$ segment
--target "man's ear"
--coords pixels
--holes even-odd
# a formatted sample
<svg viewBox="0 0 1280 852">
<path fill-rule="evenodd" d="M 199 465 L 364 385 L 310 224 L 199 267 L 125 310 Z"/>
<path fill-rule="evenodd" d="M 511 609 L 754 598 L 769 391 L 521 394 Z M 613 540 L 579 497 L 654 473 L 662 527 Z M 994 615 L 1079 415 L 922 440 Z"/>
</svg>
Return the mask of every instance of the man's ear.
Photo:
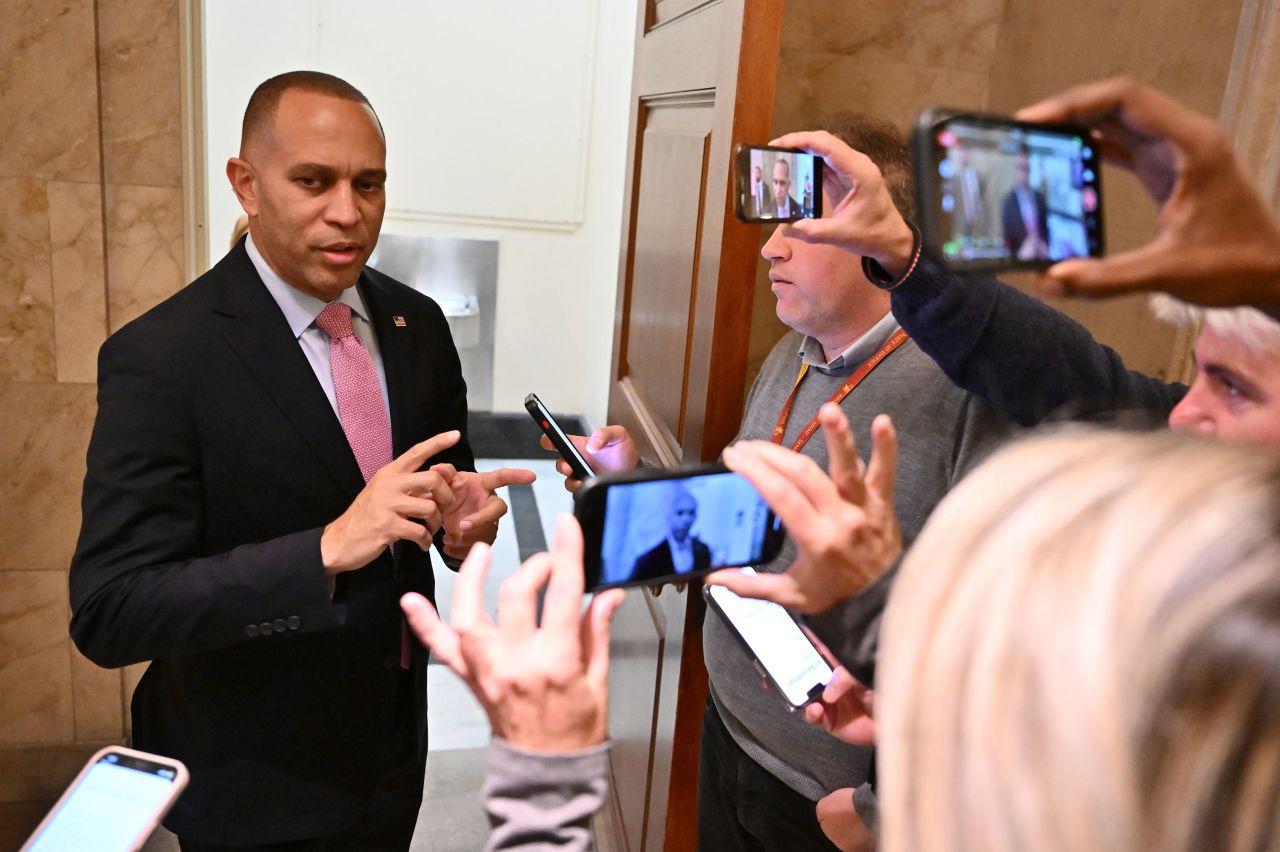
<svg viewBox="0 0 1280 852">
<path fill-rule="evenodd" d="M 258 203 L 256 195 L 256 173 L 250 163 L 238 157 L 232 157 L 227 160 L 226 172 L 232 188 L 236 195 L 244 212 L 251 217 L 256 216 L 258 212 Z"/>
</svg>

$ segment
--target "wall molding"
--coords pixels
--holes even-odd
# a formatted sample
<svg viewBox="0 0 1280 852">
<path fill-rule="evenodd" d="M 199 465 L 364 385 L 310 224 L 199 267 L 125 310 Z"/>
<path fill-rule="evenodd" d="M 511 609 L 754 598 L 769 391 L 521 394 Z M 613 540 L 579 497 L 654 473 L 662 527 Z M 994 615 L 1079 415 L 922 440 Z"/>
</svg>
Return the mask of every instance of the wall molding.
<svg viewBox="0 0 1280 852">
<path fill-rule="evenodd" d="M 193 280 L 209 268 L 206 232 L 206 215 L 203 47 L 202 25 L 203 17 L 203 0 L 179 0 L 179 42 L 180 126 L 182 141 L 182 186 L 184 269 L 187 280 Z"/>
<path fill-rule="evenodd" d="M 1276 84 L 1280 84 L 1280 3 L 1276 0 L 1244 0 L 1219 119 L 1247 174 L 1251 176 L 1265 201 L 1274 209 L 1280 209 L 1280 148 L 1276 143 L 1280 129 L 1280 104 L 1275 97 Z"/>
</svg>

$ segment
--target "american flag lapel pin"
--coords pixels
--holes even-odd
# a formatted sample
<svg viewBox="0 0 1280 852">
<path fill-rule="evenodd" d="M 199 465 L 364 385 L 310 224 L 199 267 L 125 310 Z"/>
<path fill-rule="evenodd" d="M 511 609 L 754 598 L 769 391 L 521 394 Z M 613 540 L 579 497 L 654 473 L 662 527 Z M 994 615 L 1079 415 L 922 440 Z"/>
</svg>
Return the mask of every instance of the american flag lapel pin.
<svg viewBox="0 0 1280 852">
<path fill-rule="evenodd" d="M 402 328 L 407 326 L 406 320 L 403 316 L 397 315 L 392 315 L 393 323 L 396 327 L 400 327 Z"/>
</svg>

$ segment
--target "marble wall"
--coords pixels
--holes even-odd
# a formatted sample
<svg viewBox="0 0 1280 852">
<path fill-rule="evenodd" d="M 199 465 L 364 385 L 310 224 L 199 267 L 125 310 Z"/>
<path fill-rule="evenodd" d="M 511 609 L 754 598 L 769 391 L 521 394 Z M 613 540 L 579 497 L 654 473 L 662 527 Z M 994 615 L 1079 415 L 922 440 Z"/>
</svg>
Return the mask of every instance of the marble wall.
<svg viewBox="0 0 1280 852">
<path fill-rule="evenodd" d="M 127 736 L 126 702 L 137 672 L 100 669 L 77 654 L 68 637 L 67 570 L 79 525 L 79 492 L 95 405 L 96 353 L 106 335 L 183 285 L 178 2 L 174 0 L 3 0 L 5 26 L 0 29 L 0 199 L 0 452 L 7 469 L 0 485 L 0 707 L 0 848 L 15 848 L 91 751 Z"/>
<path fill-rule="evenodd" d="M 932 105 L 1009 112 L 1074 84 L 1121 73 L 1158 85 L 1206 114 L 1219 115 L 1242 1 L 1154 0 L 928 0 L 787 0 L 782 39 L 782 51 L 774 115 L 774 132 L 805 128 L 830 112 L 849 110 L 885 115 L 908 129 L 919 110 Z M 1100 304 L 1073 302 L 1058 305 L 1088 325 L 1098 338 L 1120 351 L 1132 368 L 1175 379 L 1185 370 L 1189 336 L 1154 319 L 1140 298 Z M 1118 251 L 1143 243 L 1153 232 L 1156 210 L 1130 176 L 1108 168 L 1104 174 L 1109 249 Z M 767 265 L 762 262 L 753 314 L 752 359 L 758 364 L 785 329 L 773 315 L 774 299 L 768 288 Z M 1009 276 L 1011 283 L 1027 287 L 1026 277 Z"/>
</svg>

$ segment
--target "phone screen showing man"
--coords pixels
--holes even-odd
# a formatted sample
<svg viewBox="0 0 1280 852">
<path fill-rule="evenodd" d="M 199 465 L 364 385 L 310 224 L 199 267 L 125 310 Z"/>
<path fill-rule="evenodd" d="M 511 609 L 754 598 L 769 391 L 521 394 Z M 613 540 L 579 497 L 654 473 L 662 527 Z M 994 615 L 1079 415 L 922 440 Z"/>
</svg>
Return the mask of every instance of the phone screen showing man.
<svg viewBox="0 0 1280 852">
<path fill-rule="evenodd" d="M 1036 129 L 1029 125 L 1003 125 L 955 118 L 935 130 L 936 167 L 940 183 L 938 222 L 943 232 L 938 237 L 941 253 L 948 263 L 981 262 L 1032 266 L 1100 253 L 1099 159 L 1093 142 L 1081 132 Z"/>
<path fill-rule="evenodd" d="M 600 584 L 607 585 L 668 578 L 677 575 L 704 573 L 714 567 L 749 564 L 760 560 L 772 516 L 762 498 L 749 482 L 736 473 L 718 473 L 702 476 L 646 482 L 610 484 L 607 494 L 602 546 Z"/>
</svg>

